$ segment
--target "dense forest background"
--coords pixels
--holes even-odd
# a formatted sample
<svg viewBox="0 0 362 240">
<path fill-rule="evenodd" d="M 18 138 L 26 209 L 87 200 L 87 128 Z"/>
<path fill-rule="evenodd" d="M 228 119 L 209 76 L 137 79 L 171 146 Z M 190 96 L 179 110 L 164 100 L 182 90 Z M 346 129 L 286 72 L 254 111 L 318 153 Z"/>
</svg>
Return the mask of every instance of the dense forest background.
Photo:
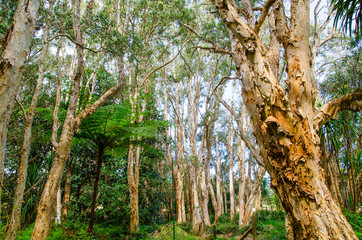
<svg viewBox="0 0 362 240">
<path fill-rule="evenodd" d="M 169 239 L 175 221 L 177 239 L 226 238 L 240 237 L 253 226 L 258 239 L 304 239 L 334 235 L 333 231 L 342 232 L 339 239 L 362 239 L 362 147 L 361 103 L 362 51 L 360 44 L 360 3 L 346 5 L 340 2 L 314 1 L 306 7 L 308 14 L 294 1 L 238 1 L 52 0 L 0 0 L 0 32 L 1 54 L 0 99 L 1 237 L 7 239 Z M 298 45 L 301 41 L 308 58 L 303 66 L 303 58 L 297 59 L 302 70 L 293 70 L 293 62 L 300 54 Z M 292 27 L 306 21 L 305 33 Z M 298 88 L 293 83 L 303 79 Z M 285 19 L 284 29 L 280 20 Z"/>
</svg>

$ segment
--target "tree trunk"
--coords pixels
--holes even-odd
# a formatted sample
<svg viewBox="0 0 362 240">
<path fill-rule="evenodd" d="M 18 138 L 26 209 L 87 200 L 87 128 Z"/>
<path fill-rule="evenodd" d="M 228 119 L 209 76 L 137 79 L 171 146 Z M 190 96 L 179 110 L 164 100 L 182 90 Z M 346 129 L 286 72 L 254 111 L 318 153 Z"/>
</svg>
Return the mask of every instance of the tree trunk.
<svg viewBox="0 0 362 240">
<path fill-rule="evenodd" d="M 349 103 L 357 100 L 361 97 L 358 92 L 343 97 L 335 101 L 328 102 L 319 110 L 315 113 L 313 85 L 311 79 L 309 48 L 309 1 L 291 1 L 291 11 L 290 28 L 287 27 L 287 22 L 282 3 L 278 2 L 277 16 L 278 30 L 285 49 L 287 65 L 287 95 L 282 89 L 272 71 L 266 58 L 267 50 L 253 29 L 248 26 L 238 14 L 234 5 L 228 1 L 216 0 L 216 9 L 230 31 L 233 56 L 238 72 L 242 75 L 243 87 L 243 95 L 246 101 L 249 112 L 253 113 L 251 117 L 258 143 L 267 169 L 271 178 L 271 183 L 290 219 L 292 234 L 294 239 L 352 239 L 358 239 L 338 206 L 334 201 L 324 181 L 319 163 L 320 157 L 319 140 L 317 132 L 322 125 L 343 107 L 347 107 Z"/>
<path fill-rule="evenodd" d="M 55 224 L 61 224 L 61 216 L 62 210 L 61 193 L 61 189 L 60 185 L 57 192 L 56 201 L 56 209 Z"/>
<path fill-rule="evenodd" d="M 245 194 L 246 183 L 245 172 L 245 145 L 240 136 L 238 138 L 237 154 L 239 162 L 239 227 L 243 227 L 243 218 L 245 210 L 245 200 L 244 202 Z"/>
<path fill-rule="evenodd" d="M 27 52 L 29 49 L 33 35 L 33 31 L 36 25 L 40 0 L 19 0 L 13 19 L 12 24 L 2 41 L 2 51 L 0 65 L 0 192 L 1 192 L 3 180 L 6 142 L 7 138 L 7 129 L 14 99 L 16 97 L 20 82 L 22 73 L 26 63 Z M 15 227 L 12 224 L 11 228 Z M 0 209 L 0 216 L 1 214 L 1 207 Z"/>
<path fill-rule="evenodd" d="M 216 155 L 216 193 L 217 203 L 218 209 L 217 207 L 217 212 L 215 215 L 216 220 L 218 218 L 222 215 L 224 211 L 222 210 L 224 209 L 223 204 L 222 195 L 221 176 L 221 160 L 219 157 L 219 142 L 218 133 L 216 130 L 216 135 L 215 139 L 216 151 L 215 149 Z M 219 120 L 217 119 L 216 125 L 216 129 L 218 129 L 219 125 Z"/>
<path fill-rule="evenodd" d="M 234 130 L 232 124 L 232 114 L 231 114 L 229 126 L 228 131 L 228 140 L 227 147 L 229 155 L 229 183 L 230 203 L 230 220 L 233 221 L 235 217 L 235 208 L 236 210 L 235 203 L 235 199 L 234 180 L 234 175 L 233 168 L 234 164 L 233 159 L 233 152 L 234 134 Z"/>
<path fill-rule="evenodd" d="M 226 189 L 223 187 L 222 190 L 223 190 L 224 198 L 224 213 L 227 213 L 228 212 L 227 197 Z"/>
<path fill-rule="evenodd" d="M 69 167 L 66 170 L 65 183 L 63 200 L 62 215 L 62 221 L 64 222 L 67 220 L 69 207 L 70 202 L 71 186 L 71 175 L 72 175 L 71 171 L 71 167 L 67 166 Z"/>
<path fill-rule="evenodd" d="M 193 216 L 193 230 L 197 232 L 200 232 L 202 228 L 202 222 L 200 214 L 200 207 L 197 189 L 196 180 L 195 178 L 196 176 L 195 168 L 192 164 L 190 167 L 191 184 L 192 188 L 193 201 L 194 205 Z"/>
<path fill-rule="evenodd" d="M 137 146 L 135 150 L 135 148 L 133 144 L 131 144 L 129 149 L 128 162 L 127 177 L 128 175 L 128 183 L 130 198 L 130 231 L 137 231 L 139 224 L 138 195 L 139 173 L 139 160 L 140 162 L 139 156 L 137 153 Z"/>
<path fill-rule="evenodd" d="M 98 146 L 98 152 L 96 155 L 96 166 L 94 179 L 94 183 L 93 190 L 91 207 L 90 212 L 90 218 L 88 230 L 89 233 L 92 234 L 94 224 L 95 216 L 96 202 L 98 194 L 98 188 L 101 170 L 102 165 L 104 157 L 104 147 L 102 146 Z"/>
<path fill-rule="evenodd" d="M 21 216 L 21 208 L 23 200 L 23 197 L 26 186 L 27 173 L 28 165 L 28 160 L 30 152 L 31 141 L 32 133 L 32 125 L 35 114 L 35 109 L 37 105 L 43 84 L 44 68 L 46 57 L 48 52 L 49 44 L 48 40 L 49 32 L 49 27 L 51 15 L 48 15 L 46 25 L 44 29 L 43 43 L 43 49 L 39 60 L 38 77 L 36 86 L 34 91 L 32 100 L 29 109 L 28 113 L 24 113 L 25 122 L 24 131 L 24 136 L 20 159 L 20 165 L 18 171 L 19 175 L 17 181 L 17 186 L 15 191 L 14 202 L 8 230 L 5 239 L 10 240 L 15 240 L 17 232 L 20 226 Z M 50 13 L 52 13 L 54 2 L 55 1 L 51 1 L 49 9 Z"/>
<path fill-rule="evenodd" d="M 242 217 L 241 226 L 243 226 L 248 225 L 251 219 L 252 215 L 255 210 L 257 210 L 257 199 L 259 195 L 260 191 L 260 186 L 264 175 L 266 170 L 264 168 L 260 167 L 259 166 L 258 174 L 254 184 L 251 191 L 250 195 L 246 204 L 245 203 L 244 213 Z"/>
<path fill-rule="evenodd" d="M 83 110 L 76 116 L 75 113 L 77 107 L 84 68 L 83 50 L 81 46 L 77 45 L 76 47 L 77 53 L 77 66 L 75 70 L 73 81 L 73 86 L 70 94 L 68 107 L 62 131 L 56 151 L 52 166 L 48 175 L 48 178 L 46 183 L 40 200 L 34 227 L 32 234 L 31 240 L 38 240 L 45 239 L 48 235 L 51 223 L 53 206 L 55 202 L 55 198 L 70 151 L 71 143 L 75 132 L 79 127 L 82 121 L 98 110 L 101 106 L 115 95 L 122 86 L 120 80 L 115 86 L 111 88 L 96 101 Z M 77 0 L 74 7 L 75 15 L 74 28 L 76 41 L 82 44 L 82 35 L 80 31 L 80 0 Z"/>
</svg>

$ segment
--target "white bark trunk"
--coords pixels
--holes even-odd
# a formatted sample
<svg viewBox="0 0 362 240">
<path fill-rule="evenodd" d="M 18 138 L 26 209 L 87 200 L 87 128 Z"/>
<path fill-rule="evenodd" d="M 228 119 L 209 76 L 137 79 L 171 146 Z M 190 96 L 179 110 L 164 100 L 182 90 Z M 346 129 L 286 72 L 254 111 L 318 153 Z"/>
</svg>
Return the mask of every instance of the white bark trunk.
<svg viewBox="0 0 362 240">
<path fill-rule="evenodd" d="M 11 27 L 4 37 L 3 47 L 0 64 L 0 191 L 1 193 L 4 173 L 5 152 L 7 137 L 7 132 L 8 124 L 12 109 L 13 103 L 19 89 L 19 86 L 23 69 L 24 69 L 27 53 L 29 49 L 33 35 L 33 31 L 35 27 L 40 3 L 40 0 L 19 0 L 13 19 Z M 1 215 L 1 206 L 0 208 L 0 217 Z"/>
</svg>

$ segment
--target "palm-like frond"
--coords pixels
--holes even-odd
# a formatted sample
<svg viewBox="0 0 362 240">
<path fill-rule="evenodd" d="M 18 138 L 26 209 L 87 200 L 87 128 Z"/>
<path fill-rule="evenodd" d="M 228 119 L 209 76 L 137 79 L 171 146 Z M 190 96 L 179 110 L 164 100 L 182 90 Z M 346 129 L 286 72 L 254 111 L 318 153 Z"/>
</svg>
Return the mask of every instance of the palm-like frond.
<svg viewBox="0 0 362 240">
<path fill-rule="evenodd" d="M 342 29 L 345 33 L 349 32 L 351 35 L 355 30 L 357 38 L 358 38 L 361 33 L 362 28 L 361 19 L 362 21 L 361 8 L 361 0 L 332 0 L 331 4 L 334 6 L 334 10 L 336 11 L 336 15 L 334 21 L 334 26 L 337 27 L 339 22 Z"/>
</svg>

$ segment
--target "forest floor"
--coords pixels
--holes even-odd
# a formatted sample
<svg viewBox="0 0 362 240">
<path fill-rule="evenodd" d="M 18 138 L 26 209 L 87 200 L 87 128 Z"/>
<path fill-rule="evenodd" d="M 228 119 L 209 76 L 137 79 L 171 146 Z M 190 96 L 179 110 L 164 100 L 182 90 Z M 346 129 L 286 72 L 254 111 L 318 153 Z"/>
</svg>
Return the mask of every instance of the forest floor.
<svg viewBox="0 0 362 240">
<path fill-rule="evenodd" d="M 166 240 L 173 240 L 173 226 L 172 222 L 160 225 L 140 225 L 140 231 L 131 235 L 127 234 L 125 226 L 105 223 L 99 223 L 94 226 L 94 231 L 91 237 L 87 231 L 87 222 L 82 223 L 78 222 L 69 221 L 53 228 L 47 240 L 131 240 L 135 239 Z M 238 224 L 238 215 L 232 222 L 227 213 L 219 218 L 218 222 L 215 229 L 207 226 L 203 234 L 195 234 L 192 230 L 192 224 L 176 226 L 175 231 L 175 239 L 180 240 L 211 240 L 216 230 L 216 240 L 239 240 L 242 235 L 250 228 L 250 225 L 239 229 Z M 287 239 L 286 237 L 284 212 L 280 211 L 259 210 L 255 215 L 257 230 L 257 240 L 282 240 Z M 358 239 L 362 240 L 362 216 L 361 214 L 344 211 L 345 215 L 355 231 Z M 29 240 L 34 226 L 33 224 L 28 226 L 25 230 L 19 233 L 16 240 Z M 253 240 L 253 232 L 251 231 L 244 240 Z M 3 224 L 0 228 L 0 239 L 2 239 L 4 227 Z"/>
</svg>

